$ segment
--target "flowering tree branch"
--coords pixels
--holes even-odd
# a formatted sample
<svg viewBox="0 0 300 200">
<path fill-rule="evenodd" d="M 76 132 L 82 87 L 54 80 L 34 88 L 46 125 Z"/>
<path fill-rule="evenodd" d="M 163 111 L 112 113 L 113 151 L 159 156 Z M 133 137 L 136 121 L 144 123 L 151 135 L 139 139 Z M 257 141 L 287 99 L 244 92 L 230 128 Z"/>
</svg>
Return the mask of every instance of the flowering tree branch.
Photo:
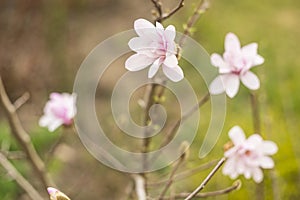
<svg viewBox="0 0 300 200">
<path fill-rule="evenodd" d="M 214 175 L 220 168 L 224 163 L 226 160 L 227 159 L 223 157 L 217 164 L 204 180 L 196 189 L 185 198 L 185 200 L 189 200 L 196 196 L 206 185 L 211 179 Z"/>
<path fill-rule="evenodd" d="M 8 97 L 3 84 L 1 77 L 0 78 L 0 101 L 6 113 L 10 126 L 13 135 L 19 144 L 20 144 L 26 155 L 28 160 L 31 164 L 34 170 L 34 171 L 38 176 L 42 183 L 44 188 L 46 189 L 48 185 L 53 185 L 53 183 L 47 173 L 45 169 L 45 167 L 44 163 L 39 156 L 34 147 L 31 141 L 31 139 L 29 135 L 24 129 L 16 112 L 16 108 L 11 102 Z"/>
<path fill-rule="evenodd" d="M 227 194 L 235 190 L 238 190 L 241 186 L 242 185 L 240 180 L 239 180 L 235 182 L 234 181 L 233 185 L 224 189 L 214 191 L 203 193 L 199 193 L 194 196 L 196 198 L 205 198 L 215 196 L 226 194 Z M 186 198 L 189 194 L 190 193 L 179 193 L 181 194 L 177 194 L 172 198 L 177 199 L 182 199 Z M 165 197 L 162 199 L 170 199 L 169 197 Z"/>
<path fill-rule="evenodd" d="M 32 200 L 43 200 L 43 199 L 33 186 L 19 173 L 16 169 L 7 159 L 0 151 L 0 163 L 7 172 L 8 172 L 9 176 L 15 180 L 21 188 L 25 189 L 24 190 Z"/>
</svg>

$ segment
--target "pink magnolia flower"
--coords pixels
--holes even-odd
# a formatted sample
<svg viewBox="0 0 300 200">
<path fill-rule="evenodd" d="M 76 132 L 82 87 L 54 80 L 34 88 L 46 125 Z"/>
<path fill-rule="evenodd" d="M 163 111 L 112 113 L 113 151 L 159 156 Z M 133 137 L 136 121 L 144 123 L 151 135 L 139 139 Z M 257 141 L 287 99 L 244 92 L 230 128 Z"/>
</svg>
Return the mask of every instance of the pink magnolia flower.
<svg viewBox="0 0 300 200">
<path fill-rule="evenodd" d="M 48 130 L 52 132 L 60 126 L 63 125 L 68 125 L 72 124 L 74 116 L 75 116 L 76 112 L 75 101 L 76 103 L 76 96 L 75 94 L 71 94 L 63 93 L 62 94 L 56 93 L 51 93 L 50 95 L 50 99 L 46 104 L 44 108 L 44 114 L 40 119 L 38 124 L 42 127 L 48 127 Z"/>
<path fill-rule="evenodd" d="M 229 136 L 232 141 L 234 146 L 225 152 L 224 155 L 227 159 L 227 160 L 223 168 L 223 174 L 228 175 L 233 179 L 237 178 L 238 176 L 243 174 L 247 179 L 253 177 L 254 181 L 258 183 L 263 180 L 263 173 L 261 169 L 269 169 L 274 167 L 274 162 L 270 156 L 276 153 L 278 149 L 277 145 L 271 141 L 264 141 L 259 134 L 255 134 L 251 135 L 247 140 L 243 131 L 239 126 L 234 126 L 229 132 Z"/>
<path fill-rule="evenodd" d="M 70 198 L 68 197 L 63 193 L 55 188 L 52 187 L 48 187 L 47 189 L 48 193 L 50 196 L 50 200 L 70 200 Z"/>
<path fill-rule="evenodd" d="M 125 67 L 130 71 L 138 71 L 150 66 L 148 73 L 148 77 L 151 78 L 158 72 L 160 65 L 164 73 L 169 79 L 175 82 L 180 81 L 184 77 L 182 69 L 178 65 L 178 60 L 176 56 L 177 50 L 176 45 L 174 41 L 176 34 L 175 28 L 173 25 L 169 25 L 166 29 L 157 21 L 155 26 L 150 22 L 144 19 L 137 19 L 134 23 L 134 28 L 138 36 L 131 39 L 128 44 L 131 49 L 137 53 L 133 55 L 126 60 Z"/>
<path fill-rule="evenodd" d="M 225 51 L 222 58 L 219 54 L 215 53 L 211 55 L 211 61 L 212 65 L 219 68 L 220 75 L 215 78 L 209 86 L 209 90 L 211 94 L 219 94 L 225 91 L 228 96 L 232 98 L 236 95 L 239 89 L 240 81 L 248 88 L 251 90 L 257 90 L 260 86 L 260 82 L 258 78 L 254 73 L 249 70 L 256 65 L 261 65 L 264 61 L 263 57 L 257 54 L 257 50 L 258 46 L 257 43 L 252 43 L 245 46 L 241 47 L 239 40 L 236 35 L 232 33 L 228 33 L 225 38 Z"/>
</svg>

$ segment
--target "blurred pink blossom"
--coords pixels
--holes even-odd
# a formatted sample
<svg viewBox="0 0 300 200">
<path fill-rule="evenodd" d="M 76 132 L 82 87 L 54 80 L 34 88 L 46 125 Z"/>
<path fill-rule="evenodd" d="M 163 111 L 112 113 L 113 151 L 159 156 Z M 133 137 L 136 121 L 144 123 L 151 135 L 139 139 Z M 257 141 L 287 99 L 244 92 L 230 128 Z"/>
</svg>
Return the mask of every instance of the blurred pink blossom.
<svg viewBox="0 0 300 200">
<path fill-rule="evenodd" d="M 211 61 L 212 65 L 219 68 L 220 75 L 215 78 L 210 85 L 209 88 L 211 94 L 219 94 L 225 91 L 228 96 L 232 98 L 236 95 L 239 89 L 240 81 L 248 88 L 251 90 L 257 90 L 260 86 L 260 82 L 257 76 L 249 70 L 254 66 L 261 65 L 264 61 L 263 57 L 257 54 L 258 47 L 257 43 L 252 43 L 245 46 L 241 47 L 240 42 L 236 35 L 232 33 L 228 33 L 225 38 L 225 51 L 222 58 L 219 54 L 213 53 L 211 56 Z"/>
<path fill-rule="evenodd" d="M 131 49 L 137 53 L 133 55 L 126 60 L 125 67 L 130 71 L 138 71 L 150 66 L 148 73 L 148 77 L 151 78 L 158 72 L 160 66 L 162 66 L 162 70 L 167 77 L 172 81 L 177 82 L 183 79 L 184 75 L 182 69 L 178 65 L 178 60 L 176 56 L 177 52 L 177 48 L 174 41 L 176 34 L 175 28 L 173 25 L 169 25 L 166 29 L 157 21 L 155 26 L 150 22 L 144 19 L 137 19 L 134 23 L 134 28 L 138 36 L 131 39 L 128 44 Z"/>
<path fill-rule="evenodd" d="M 50 197 L 50 200 L 70 200 L 70 198 L 68 197 L 63 193 L 57 189 L 52 187 L 48 187 L 47 190 Z"/>
<path fill-rule="evenodd" d="M 255 134 L 251 135 L 247 140 L 243 131 L 239 126 L 234 126 L 229 132 L 229 136 L 232 141 L 234 146 L 225 152 L 224 155 L 227 159 L 227 160 L 223 168 L 223 174 L 228 175 L 233 179 L 237 178 L 238 176 L 243 174 L 247 179 L 252 177 L 257 184 L 263 180 L 263 173 L 261 168 L 265 169 L 269 169 L 274 167 L 274 162 L 270 156 L 276 153 L 278 149 L 277 145 L 271 141 L 264 141 L 259 134 Z"/>
<path fill-rule="evenodd" d="M 76 99 L 76 95 L 74 94 L 62 93 L 63 94 L 55 93 L 51 93 L 50 95 L 50 99 L 46 104 L 44 108 L 44 114 L 40 119 L 38 124 L 42 127 L 48 127 L 48 130 L 52 132 L 60 126 L 63 125 L 71 125 L 73 121 L 73 119 L 76 113 L 76 109 L 75 105 Z"/>
</svg>

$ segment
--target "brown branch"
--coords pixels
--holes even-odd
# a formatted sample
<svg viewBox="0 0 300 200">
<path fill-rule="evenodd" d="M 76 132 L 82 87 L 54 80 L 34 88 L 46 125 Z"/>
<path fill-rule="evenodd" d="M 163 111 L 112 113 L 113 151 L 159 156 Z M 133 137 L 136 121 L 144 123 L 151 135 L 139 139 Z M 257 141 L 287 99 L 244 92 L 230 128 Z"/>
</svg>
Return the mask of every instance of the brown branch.
<svg viewBox="0 0 300 200">
<path fill-rule="evenodd" d="M 20 187 L 24 189 L 24 190 L 32 200 L 43 200 L 43 198 L 41 196 L 31 184 L 19 173 L 16 169 L 7 159 L 0 151 L 0 163 L 3 167 L 8 173 L 10 177 L 14 179 Z"/>
<path fill-rule="evenodd" d="M 0 78 L 0 100 L 3 107 L 7 116 L 11 130 L 12 133 L 14 137 L 20 145 L 27 156 L 28 161 L 30 162 L 32 166 L 34 171 L 38 176 L 42 183 L 44 188 L 46 189 L 49 185 L 54 185 L 53 183 L 48 176 L 46 172 L 44 163 L 39 156 L 34 147 L 31 141 L 31 139 L 29 135 L 24 129 L 16 112 L 16 109 L 9 99 L 5 90 L 1 77 Z"/>
<path fill-rule="evenodd" d="M 234 181 L 233 185 L 224 189 L 208 192 L 204 193 L 200 193 L 194 196 L 194 198 L 205 198 L 215 196 L 227 194 L 233 191 L 238 190 L 241 186 L 241 181 L 239 180 L 235 182 Z M 177 199 L 182 199 L 186 198 L 189 194 L 190 193 L 179 193 L 181 194 L 177 194 L 172 198 Z M 166 199 L 165 200 L 169 199 L 169 197 L 166 197 L 162 199 Z"/>
<path fill-rule="evenodd" d="M 200 172 L 209 168 L 217 163 L 217 160 L 214 160 L 209 162 L 192 169 L 184 171 L 184 172 L 179 173 L 174 176 L 173 181 L 177 181 L 182 180 L 188 177 Z M 149 183 L 148 184 L 149 187 L 162 186 L 160 185 L 167 184 L 165 183 L 169 180 L 167 179 L 168 180 L 163 180 L 155 182 Z"/>
<path fill-rule="evenodd" d="M 211 179 L 218 170 L 223 164 L 226 160 L 227 159 L 223 157 L 213 169 L 204 180 L 196 189 L 185 198 L 185 200 L 189 200 L 196 196 L 206 185 Z"/>
<path fill-rule="evenodd" d="M 163 11 L 162 4 L 160 0 L 151 0 L 154 5 L 158 15 L 155 20 L 155 22 L 158 21 L 156 22 L 161 22 L 169 18 L 179 11 L 184 5 L 184 0 L 180 0 L 180 1 L 176 7 L 171 11 L 168 13 L 164 13 Z"/>
<path fill-rule="evenodd" d="M 29 92 L 25 92 L 24 94 L 15 101 L 13 105 L 14 105 L 15 109 L 17 110 L 29 100 L 30 96 Z"/>
<path fill-rule="evenodd" d="M 201 1 L 190 18 L 189 18 L 185 28 L 184 27 L 184 32 L 182 36 L 179 41 L 179 47 L 182 47 L 186 39 L 186 37 L 191 35 L 191 30 L 192 28 L 198 20 L 208 9 L 210 5 L 209 2 L 209 0 L 201 0 Z"/>
<path fill-rule="evenodd" d="M 163 14 L 162 18 L 159 20 L 162 21 L 164 20 L 167 19 L 172 16 L 181 9 L 184 5 L 184 0 L 180 0 L 179 4 L 171 11 L 169 13 Z"/>
<path fill-rule="evenodd" d="M 161 193 L 159 197 L 159 200 L 162 200 L 164 197 L 166 193 L 172 184 L 174 180 L 174 177 L 176 172 L 179 168 L 179 167 L 184 161 L 186 157 L 186 149 L 184 149 L 184 153 L 181 155 L 179 159 L 176 163 L 170 174 L 169 178 L 166 183 L 166 184 Z"/>
</svg>

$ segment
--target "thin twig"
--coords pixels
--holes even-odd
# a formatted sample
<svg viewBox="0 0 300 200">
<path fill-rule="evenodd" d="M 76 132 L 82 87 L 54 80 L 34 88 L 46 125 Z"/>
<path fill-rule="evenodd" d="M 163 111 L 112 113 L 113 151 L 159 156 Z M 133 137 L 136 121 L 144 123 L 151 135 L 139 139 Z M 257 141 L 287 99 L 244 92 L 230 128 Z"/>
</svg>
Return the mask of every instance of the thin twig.
<svg viewBox="0 0 300 200">
<path fill-rule="evenodd" d="M 214 191 L 203 193 L 198 193 L 198 194 L 193 197 L 195 198 L 205 198 L 209 197 L 222 195 L 227 194 L 233 191 L 238 190 L 241 186 L 241 182 L 242 181 L 238 180 L 237 181 L 233 183 L 233 185 L 224 189 Z M 179 193 L 181 194 L 176 194 L 174 197 L 174 199 L 182 199 L 186 198 L 189 194 L 190 193 Z M 166 197 L 162 199 L 166 199 L 165 200 L 169 199 L 169 197 Z"/>
<path fill-rule="evenodd" d="M 194 25 L 197 21 L 208 9 L 210 5 L 209 2 L 209 0 L 201 0 L 201 1 L 190 18 L 189 18 L 185 28 L 184 27 L 184 32 L 182 36 L 179 41 L 179 47 L 182 47 L 186 39 L 186 37 L 191 35 L 191 30 Z"/>
<path fill-rule="evenodd" d="M 192 169 L 184 171 L 175 175 L 173 179 L 173 181 L 177 181 L 182 180 L 193 175 L 207 169 L 216 164 L 218 160 L 214 160 L 209 162 Z M 155 187 L 163 185 L 169 180 L 167 179 L 165 180 L 158 181 L 156 182 L 148 183 L 148 186 L 151 187 Z"/>
<path fill-rule="evenodd" d="M 179 168 L 179 167 L 184 161 L 186 156 L 186 152 L 185 152 L 180 156 L 179 160 L 178 160 L 170 173 L 169 179 L 167 181 L 164 188 L 163 189 L 159 197 L 159 200 L 162 200 L 168 190 L 172 184 L 174 180 L 174 177 L 176 172 Z"/>
<path fill-rule="evenodd" d="M 29 92 L 25 92 L 24 94 L 15 101 L 13 105 L 14 105 L 15 109 L 17 110 L 23 105 L 30 99 L 30 94 Z"/>
<path fill-rule="evenodd" d="M 43 198 L 41 196 L 31 184 L 19 173 L 16 169 L 7 159 L 0 151 L 0 162 L 3 167 L 7 171 L 11 178 L 12 178 L 17 182 L 20 187 L 24 189 L 28 195 L 32 200 L 43 200 Z"/>
<path fill-rule="evenodd" d="M 162 22 L 160 20 L 162 17 L 163 13 L 162 8 L 162 4 L 160 0 L 151 0 L 154 5 L 156 10 L 157 10 L 159 16 L 157 17 L 155 21 Z"/>
<path fill-rule="evenodd" d="M 186 120 L 195 112 L 203 105 L 208 101 L 210 96 L 208 92 L 199 102 L 195 105 L 186 113 L 179 119 L 175 122 L 173 126 L 167 131 L 165 137 L 163 141 L 159 147 L 160 148 L 164 146 L 170 142 L 170 141 L 173 137 L 176 132 L 176 131 L 180 124 L 184 122 Z"/>
<path fill-rule="evenodd" d="M 26 154 L 25 156 L 24 152 L 20 151 L 6 151 L 0 150 L 0 154 L 1 152 L 6 157 L 11 160 L 17 160 L 26 158 Z"/>
<path fill-rule="evenodd" d="M 10 126 L 13 135 L 17 141 L 21 146 L 24 152 L 27 156 L 28 160 L 31 164 L 35 173 L 37 174 L 42 183 L 44 188 L 46 189 L 49 185 L 54 185 L 53 183 L 48 176 L 45 167 L 44 163 L 39 156 L 34 147 L 31 141 L 31 139 L 29 135 L 24 129 L 16 112 L 16 109 L 9 99 L 5 90 L 1 77 L 0 78 L 0 99 L 3 107 L 6 113 Z"/>
<path fill-rule="evenodd" d="M 169 13 L 163 14 L 162 18 L 159 20 L 162 21 L 168 19 L 170 17 L 180 10 L 184 5 L 184 0 L 180 0 L 179 4 L 171 11 Z"/>
<path fill-rule="evenodd" d="M 192 193 L 185 198 L 185 200 L 189 200 L 196 196 L 206 185 L 218 170 L 223 164 L 226 160 L 227 159 L 223 157 L 213 169 L 204 180 Z"/>
</svg>

